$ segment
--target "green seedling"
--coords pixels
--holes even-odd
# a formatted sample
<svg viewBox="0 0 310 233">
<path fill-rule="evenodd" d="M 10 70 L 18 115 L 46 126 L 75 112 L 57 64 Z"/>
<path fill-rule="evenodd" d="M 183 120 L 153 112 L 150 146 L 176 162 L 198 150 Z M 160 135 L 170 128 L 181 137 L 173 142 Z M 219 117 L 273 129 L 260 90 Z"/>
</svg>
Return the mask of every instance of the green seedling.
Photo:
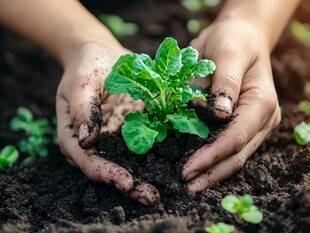
<svg viewBox="0 0 310 233">
<path fill-rule="evenodd" d="M 202 11 L 208 8 L 209 7 L 214 7 L 220 4 L 221 2 L 221 0 L 180 0 L 181 5 L 185 8 L 190 11 L 197 12 Z"/>
<path fill-rule="evenodd" d="M 187 23 L 187 29 L 190 33 L 195 34 L 199 33 L 202 29 L 206 27 L 206 22 L 202 20 L 196 19 L 190 19 Z"/>
<path fill-rule="evenodd" d="M 119 39 L 123 38 L 123 37 L 137 34 L 137 33 L 139 29 L 138 25 L 134 23 L 124 22 L 124 20 L 120 17 L 116 15 L 109 15 L 103 14 L 99 16 L 99 20 L 113 33 L 113 35 Z"/>
<path fill-rule="evenodd" d="M 191 100 L 197 98 L 206 101 L 208 95 L 203 93 L 199 90 L 193 90 L 189 85 L 189 78 L 205 77 L 214 72 L 215 66 L 212 61 L 205 59 L 198 60 L 198 51 L 190 47 L 180 49 L 177 44 L 177 41 L 171 38 L 166 38 L 160 46 L 153 61 L 147 54 L 129 54 L 121 56 L 112 69 L 105 82 L 105 89 L 111 94 L 129 93 L 134 100 L 141 99 L 145 104 L 147 112 L 143 114 L 138 111 L 130 113 L 125 116 L 125 122 L 122 128 L 122 134 L 128 148 L 137 154 L 144 154 L 152 147 L 155 142 L 160 143 L 165 139 L 169 131 L 174 132 L 177 137 L 182 133 L 188 133 L 197 135 L 202 138 L 206 138 L 209 132 L 208 128 L 198 117 L 193 109 L 187 109 L 187 103 Z"/>
<path fill-rule="evenodd" d="M 228 195 L 222 199 L 221 204 L 222 207 L 229 212 L 234 214 L 238 214 L 240 218 L 250 223 L 257 224 L 261 222 L 263 218 L 263 214 L 259 211 L 255 205 L 253 205 L 253 199 L 251 195 L 247 194 L 245 194 L 239 198 L 233 195 Z"/>
<path fill-rule="evenodd" d="M 19 150 L 24 153 L 28 153 L 28 157 L 23 161 L 26 165 L 27 164 L 33 161 L 37 156 L 44 157 L 48 156 L 48 151 L 46 147 L 47 143 L 49 142 L 48 135 L 52 134 L 52 130 L 49 125 L 48 119 L 34 119 L 32 112 L 26 108 L 20 106 L 17 111 L 17 117 L 15 117 L 11 120 L 9 125 L 10 129 L 14 132 L 20 131 L 24 131 L 26 135 L 27 139 L 22 139 L 19 143 Z"/>
<path fill-rule="evenodd" d="M 310 142 L 310 124 L 306 124 L 305 122 L 302 122 L 295 126 L 294 130 L 293 135 L 298 145 L 304 146 Z"/>
<path fill-rule="evenodd" d="M 306 100 L 303 100 L 299 102 L 298 105 L 298 110 L 308 115 L 310 114 L 310 101 Z"/>
<path fill-rule="evenodd" d="M 13 167 L 11 166 L 15 163 L 19 156 L 19 153 L 15 147 L 11 145 L 7 145 L 1 150 L 0 155 L 0 168 Z"/>
<path fill-rule="evenodd" d="M 211 233 L 230 233 L 234 231 L 235 230 L 235 226 L 223 223 L 224 222 L 218 222 L 220 223 L 213 224 L 209 227 L 206 227 L 205 230 L 206 232 Z"/>
<path fill-rule="evenodd" d="M 302 23 L 298 21 L 293 21 L 291 24 L 291 29 L 293 34 L 299 41 L 305 45 L 305 46 L 310 47 L 310 24 Z"/>
</svg>

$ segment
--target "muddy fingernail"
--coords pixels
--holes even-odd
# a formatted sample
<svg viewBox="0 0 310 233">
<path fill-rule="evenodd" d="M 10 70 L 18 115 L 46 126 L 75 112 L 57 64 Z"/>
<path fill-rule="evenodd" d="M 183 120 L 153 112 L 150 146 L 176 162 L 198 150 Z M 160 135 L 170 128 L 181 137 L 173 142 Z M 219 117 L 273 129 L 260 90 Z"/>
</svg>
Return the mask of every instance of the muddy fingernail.
<svg viewBox="0 0 310 233">
<path fill-rule="evenodd" d="M 88 123 L 83 123 L 80 125 L 79 132 L 79 142 L 83 141 L 83 140 L 89 136 L 89 128 L 87 124 Z"/>
<path fill-rule="evenodd" d="M 143 204 L 148 206 L 149 204 L 146 200 L 145 198 L 141 198 L 137 199 L 137 201 Z"/>
<path fill-rule="evenodd" d="M 226 119 L 231 116 L 233 107 L 231 99 L 228 98 L 224 96 L 219 96 L 216 101 L 215 106 L 215 114 L 217 118 L 222 119 Z"/>
</svg>

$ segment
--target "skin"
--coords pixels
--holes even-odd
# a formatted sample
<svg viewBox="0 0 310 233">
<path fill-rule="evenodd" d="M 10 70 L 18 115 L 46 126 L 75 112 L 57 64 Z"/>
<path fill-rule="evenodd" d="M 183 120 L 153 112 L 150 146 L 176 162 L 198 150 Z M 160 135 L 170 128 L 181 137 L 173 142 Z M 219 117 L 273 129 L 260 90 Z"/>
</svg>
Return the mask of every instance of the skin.
<svg viewBox="0 0 310 233">
<path fill-rule="evenodd" d="M 63 66 L 64 74 L 57 90 L 56 103 L 60 149 L 70 163 L 80 167 L 87 177 L 93 180 L 111 184 L 134 199 L 146 205 L 153 205 L 160 197 L 156 188 L 146 183 L 134 186 L 133 177 L 127 170 L 111 162 L 99 157 L 92 147 L 100 131 L 102 119 L 106 122 L 113 114 L 113 106 L 127 101 L 125 96 L 108 96 L 104 89 L 104 80 L 119 56 L 129 52 L 119 44 L 109 31 L 76 0 L 11 0 L 8 5 L 7 0 L 0 0 L 0 22 L 34 42 L 51 54 Z M 237 106 L 235 112 L 236 116 L 228 128 L 212 145 L 203 147 L 191 156 L 184 166 L 182 177 L 187 183 L 190 194 L 202 190 L 230 176 L 239 169 L 280 121 L 280 111 L 271 73 L 270 54 L 284 27 L 299 1 L 293 0 L 285 2 L 278 0 L 229 0 L 214 23 L 202 32 L 198 38 L 192 41 L 191 45 L 198 50 L 202 56 L 212 60 L 218 65 L 211 84 L 214 93 L 224 92 L 228 98 L 221 96 L 216 99 L 214 115 L 220 119 L 225 119 L 233 113 L 233 105 Z M 132 109 L 141 109 L 141 104 L 132 102 Z"/>
<path fill-rule="evenodd" d="M 228 127 L 212 145 L 203 146 L 190 157 L 183 167 L 182 178 L 188 182 L 187 186 L 189 193 L 194 194 L 212 186 L 229 177 L 240 169 L 246 161 L 279 123 L 281 119 L 281 115 L 271 69 L 270 54 L 286 24 L 299 2 L 295 0 L 284 3 L 279 0 L 270 1 L 266 0 L 229 0 L 226 4 L 215 22 L 202 32 L 199 37 L 192 41 L 191 45 L 198 50 L 203 57 L 213 60 L 218 67 L 212 79 L 211 91 L 215 93 L 225 93 L 225 95 L 219 94 L 215 101 L 214 117 L 225 120 L 232 115 L 233 107 L 237 106 L 234 113 L 235 117 Z"/>
</svg>

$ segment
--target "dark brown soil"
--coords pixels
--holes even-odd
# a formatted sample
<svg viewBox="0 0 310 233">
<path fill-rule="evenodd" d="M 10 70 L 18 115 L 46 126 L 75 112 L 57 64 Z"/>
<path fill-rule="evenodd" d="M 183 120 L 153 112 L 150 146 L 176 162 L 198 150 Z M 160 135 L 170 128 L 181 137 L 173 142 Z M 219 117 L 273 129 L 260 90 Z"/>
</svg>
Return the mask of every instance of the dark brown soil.
<svg viewBox="0 0 310 233">
<path fill-rule="evenodd" d="M 282 122 L 269 138 L 265 141 L 237 174 L 213 188 L 205 191 L 195 198 L 188 197 L 180 180 L 178 171 L 185 157 L 207 142 L 193 136 L 185 136 L 180 140 L 170 137 L 161 145 L 155 146 L 147 155 L 141 156 L 132 155 L 125 146 L 120 134 L 102 135 L 100 155 L 119 161 L 140 179 L 150 182 L 160 190 L 161 201 L 153 206 L 147 207 L 133 201 L 112 187 L 88 180 L 80 171 L 67 163 L 57 147 L 50 144 L 48 158 L 41 158 L 26 167 L 20 161 L 13 168 L 0 170 L 0 232 L 83 232 L 122 233 L 126 232 L 153 233 L 188 232 L 203 233 L 204 227 L 220 221 L 235 225 L 237 232 L 309 232 L 310 226 L 310 146 L 304 147 L 297 146 L 292 136 L 293 127 L 301 121 L 310 122 L 310 117 L 297 110 L 297 101 L 308 98 L 303 91 L 305 84 L 310 81 L 310 49 L 297 42 L 287 29 L 272 56 L 273 69 L 282 110 Z M 15 114 L 18 106 L 28 106 L 37 117 L 52 118 L 55 114 L 54 96 L 63 70 L 51 58 L 35 46 L 1 27 L 0 34 L 0 81 L 2 89 L 0 93 L 0 149 L 7 144 L 15 144 L 23 135 L 9 132 L 8 122 Z M 138 23 L 141 29 L 138 35 L 125 38 L 121 40 L 124 46 L 136 52 L 154 54 L 160 42 L 167 36 L 175 37 L 184 48 L 194 36 L 189 34 L 184 25 L 189 18 L 204 16 L 188 12 L 175 1 L 115 1 L 111 4 L 103 3 L 109 1 L 84 1 L 85 5 L 97 16 L 104 10 L 122 15 L 126 20 Z M 250 225 L 239 221 L 220 207 L 221 198 L 229 194 L 241 195 L 249 192 L 254 198 L 254 202 L 264 215 L 264 221 L 258 225 Z M 219 8 L 210 8 L 205 14 L 209 22 L 217 15 Z M 302 19 L 310 22 L 310 12 L 301 6 Z M 162 31 L 152 30 L 151 24 L 162 25 Z"/>
</svg>

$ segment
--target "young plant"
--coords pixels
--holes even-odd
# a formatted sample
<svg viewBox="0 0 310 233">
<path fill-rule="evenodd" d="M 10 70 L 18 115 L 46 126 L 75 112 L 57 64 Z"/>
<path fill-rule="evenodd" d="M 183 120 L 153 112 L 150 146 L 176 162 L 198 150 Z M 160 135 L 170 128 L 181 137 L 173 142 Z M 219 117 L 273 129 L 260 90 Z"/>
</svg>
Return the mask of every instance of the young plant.
<svg viewBox="0 0 310 233">
<path fill-rule="evenodd" d="M 24 153 L 28 153 L 28 157 L 23 161 L 26 165 L 27 164 L 33 161 L 37 156 L 44 157 L 48 156 L 48 151 L 46 146 L 49 141 L 47 135 L 51 134 L 53 130 L 49 127 L 49 123 L 47 119 L 39 119 L 35 120 L 31 111 L 23 107 L 19 107 L 17 111 L 17 117 L 15 117 L 11 120 L 9 125 L 10 129 L 14 132 L 20 131 L 24 131 L 27 137 L 26 139 L 22 139 L 19 143 L 19 150 Z"/>
<path fill-rule="evenodd" d="M 221 204 L 222 207 L 226 210 L 231 213 L 238 214 L 240 218 L 250 223 L 257 224 L 261 222 L 263 218 L 263 214 L 259 211 L 255 205 L 253 205 L 253 198 L 249 194 L 245 194 L 239 198 L 233 195 L 228 195 L 222 199 Z"/>
<path fill-rule="evenodd" d="M 117 15 L 109 15 L 103 14 L 99 16 L 99 20 L 113 33 L 113 35 L 119 39 L 123 38 L 123 37 L 137 34 L 137 33 L 139 29 L 138 25 L 134 23 L 124 22 L 124 20 L 120 17 Z"/>
<path fill-rule="evenodd" d="M 210 74 L 215 70 L 215 66 L 212 61 L 204 59 L 198 60 L 198 51 L 190 47 L 180 49 L 177 44 L 177 41 L 171 38 L 166 38 L 160 46 L 153 61 L 147 54 L 129 54 L 121 56 L 106 79 L 105 84 L 106 90 L 111 94 L 129 93 L 134 100 L 141 99 L 145 104 L 147 112 L 143 114 L 138 111 L 130 113 L 125 116 L 125 122 L 122 128 L 122 135 L 129 149 L 138 154 L 144 154 L 152 147 L 155 142 L 162 142 L 166 137 L 169 131 L 174 132 L 177 136 L 183 133 L 188 133 L 197 135 L 202 138 L 206 138 L 209 132 L 208 128 L 198 117 L 193 109 L 187 109 L 187 103 L 191 100 L 197 98 L 207 101 L 207 94 L 203 94 L 200 90 L 193 90 L 189 85 L 189 78 L 205 77 Z"/>
<path fill-rule="evenodd" d="M 293 135 L 297 144 L 303 146 L 309 143 L 310 141 L 310 124 L 306 124 L 305 122 L 302 122 L 295 126 L 294 130 Z"/>
<path fill-rule="evenodd" d="M 15 147 L 11 145 L 7 145 L 1 150 L 0 155 L 0 168 L 11 167 L 15 163 L 19 156 L 19 153 Z"/>
<path fill-rule="evenodd" d="M 234 231 L 235 230 L 235 226 L 223 223 L 224 222 L 218 222 L 220 223 L 213 224 L 209 227 L 206 227 L 205 230 L 206 232 L 211 233 L 230 233 Z"/>
<path fill-rule="evenodd" d="M 310 101 L 306 100 L 303 100 L 299 102 L 298 105 L 298 110 L 306 114 L 306 115 L 310 115 Z"/>
</svg>

